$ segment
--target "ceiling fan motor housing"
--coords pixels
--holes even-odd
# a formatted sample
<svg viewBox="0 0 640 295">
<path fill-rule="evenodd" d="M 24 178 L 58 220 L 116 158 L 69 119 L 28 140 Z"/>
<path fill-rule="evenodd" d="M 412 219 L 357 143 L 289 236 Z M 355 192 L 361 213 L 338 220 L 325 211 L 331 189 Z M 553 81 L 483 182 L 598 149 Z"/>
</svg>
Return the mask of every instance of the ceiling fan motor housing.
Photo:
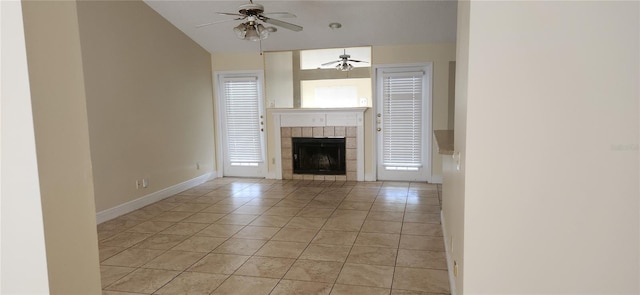
<svg viewBox="0 0 640 295">
<path fill-rule="evenodd" d="M 239 8 L 239 13 L 245 15 L 252 16 L 256 16 L 259 14 L 264 12 L 264 7 L 259 4 L 255 4 L 251 3 L 253 4 L 249 4 L 241 5 Z"/>
</svg>

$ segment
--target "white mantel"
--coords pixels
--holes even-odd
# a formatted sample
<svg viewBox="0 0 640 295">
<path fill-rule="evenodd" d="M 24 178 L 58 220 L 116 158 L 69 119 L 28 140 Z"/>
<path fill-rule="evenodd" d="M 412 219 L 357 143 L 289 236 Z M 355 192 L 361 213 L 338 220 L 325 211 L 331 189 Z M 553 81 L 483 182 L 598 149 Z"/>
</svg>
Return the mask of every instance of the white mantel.
<svg viewBox="0 0 640 295">
<path fill-rule="evenodd" d="M 368 109 L 365 107 L 359 107 L 357 108 L 315 108 L 293 109 L 271 109 L 272 113 L 274 131 L 275 145 L 275 165 L 276 179 L 282 179 L 282 160 L 281 135 L 281 127 L 321 127 L 338 126 L 357 127 L 357 181 L 364 181 L 364 112 Z"/>
</svg>

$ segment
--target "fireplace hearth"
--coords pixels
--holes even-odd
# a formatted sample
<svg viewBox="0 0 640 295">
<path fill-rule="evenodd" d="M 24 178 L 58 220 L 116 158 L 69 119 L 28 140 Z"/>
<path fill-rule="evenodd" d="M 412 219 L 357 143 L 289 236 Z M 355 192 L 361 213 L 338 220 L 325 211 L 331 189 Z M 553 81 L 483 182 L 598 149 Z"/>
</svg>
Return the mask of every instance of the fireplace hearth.
<svg viewBox="0 0 640 295">
<path fill-rule="evenodd" d="M 318 138 L 292 137 L 292 144 L 293 173 L 298 174 L 333 175 L 346 175 L 345 146 L 345 138 Z"/>
</svg>

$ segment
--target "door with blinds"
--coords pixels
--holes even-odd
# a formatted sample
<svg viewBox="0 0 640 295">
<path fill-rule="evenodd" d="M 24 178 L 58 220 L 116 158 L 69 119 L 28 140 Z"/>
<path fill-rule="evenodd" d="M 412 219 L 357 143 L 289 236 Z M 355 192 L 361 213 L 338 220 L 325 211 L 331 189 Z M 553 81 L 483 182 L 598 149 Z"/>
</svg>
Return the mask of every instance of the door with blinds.
<svg viewBox="0 0 640 295">
<path fill-rule="evenodd" d="M 377 150 L 377 180 L 404 181 L 427 181 L 431 175 L 431 80 L 432 64 L 418 66 L 402 67 L 377 67 L 376 72 L 376 93 L 377 97 L 376 110 Z"/>
<path fill-rule="evenodd" d="M 217 158 L 223 162 L 222 172 L 223 176 L 251 177 L 265 177 L 266 173 L 265 151 L 265 126 L 262 85 L 263 81 L 262 73 L 258 72 L 238 74 L 218 74 L 219 103 L 218 112 L 220 119 L 219 139 L 222 149 L 222 156 Z"/>
</svg>

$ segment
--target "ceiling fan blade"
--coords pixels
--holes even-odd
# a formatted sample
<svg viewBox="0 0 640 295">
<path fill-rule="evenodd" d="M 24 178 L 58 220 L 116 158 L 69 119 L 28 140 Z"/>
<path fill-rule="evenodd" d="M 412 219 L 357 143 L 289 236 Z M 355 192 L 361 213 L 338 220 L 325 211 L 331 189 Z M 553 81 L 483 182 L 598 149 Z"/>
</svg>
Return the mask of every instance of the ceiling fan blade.
<svg viewBox="0 0 640 295">
<path fill-rule="evenodd" d="M 298 17 L 294 14 L 287 12 L 271 12 L 269 13 L 263 13 L 262 15 L 273 17 L 284 18 L 294 18 Z"/>
<path fill-rule="evenodd" d="M 225 15 L 240 16 L 245 17 L 245 15 L 237 13 L 233 13 L 221 12 L 216 12 L 216 13 L 221 15 Z"/>
<path fill-rule="evenodd" d="M 194 27 L 199 28 L 200 28 L 211 25 L 215 24 L 222 23 L 230 21 L 238 20 L 242 20 L 244 18 L 238 18 L 234 19 L 231 19 L 219 21 L 211 22 L 207 23 L 199 24 Z"/>
<path fill-rule="evenodd" d="M 342 60 L 336 60 L 338 61 L 334 61 L 321 64 L 321 66 L 326 66 L 340 62 L 342 62 Z"/>
<path fill-rule="evenodd" d="M 347 61 L 352 62 L 360 62 L 369 63 L 367 61 L 363 61 L 350 59 Z"/>
<path fill-rule="evenodd" d="M 263 15 L 260 15 L 260 19 L 267 23 L 298 32 L 303 30 L 303 27 L 293 24 L 275 19 L 269 18 Z"/>
</svg>

